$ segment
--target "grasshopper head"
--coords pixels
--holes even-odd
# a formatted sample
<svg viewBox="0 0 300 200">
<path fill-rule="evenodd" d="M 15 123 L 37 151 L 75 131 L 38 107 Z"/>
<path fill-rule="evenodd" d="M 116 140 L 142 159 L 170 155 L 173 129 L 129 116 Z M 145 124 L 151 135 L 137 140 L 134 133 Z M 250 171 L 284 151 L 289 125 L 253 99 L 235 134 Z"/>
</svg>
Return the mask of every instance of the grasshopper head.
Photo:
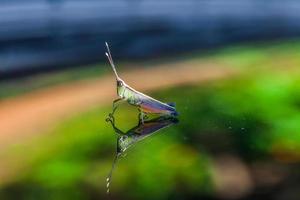
<svg viewBox="0 0 300 200">
<path fill-rule="evenodd" d="M 117 79 L 117 92 L 118 96 L 123 97 L 123 93 L 124 93 L 126 87 L 124 81 L 120 79 Z"/>
</svg>

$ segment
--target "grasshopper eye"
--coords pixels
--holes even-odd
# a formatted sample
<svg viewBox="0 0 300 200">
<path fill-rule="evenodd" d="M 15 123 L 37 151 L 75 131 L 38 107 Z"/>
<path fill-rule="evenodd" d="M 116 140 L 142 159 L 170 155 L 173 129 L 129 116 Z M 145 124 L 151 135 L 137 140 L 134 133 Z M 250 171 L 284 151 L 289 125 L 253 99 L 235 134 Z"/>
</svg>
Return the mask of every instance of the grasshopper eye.
<svg viewBox="0 0 300 200">
<path fill-rule="evenodd" d="M 118 81 L 117 84 L 117 86 L 120 86 L 118 87 L 123 86 L 123 82 L 122 81 Z"/>
</svg>

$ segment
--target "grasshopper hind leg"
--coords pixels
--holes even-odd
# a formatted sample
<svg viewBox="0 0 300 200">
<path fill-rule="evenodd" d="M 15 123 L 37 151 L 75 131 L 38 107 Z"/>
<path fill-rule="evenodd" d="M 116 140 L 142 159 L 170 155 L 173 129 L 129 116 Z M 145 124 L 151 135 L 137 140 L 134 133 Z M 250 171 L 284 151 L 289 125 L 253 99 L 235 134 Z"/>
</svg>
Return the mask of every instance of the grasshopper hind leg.
<svg viewBox="0 0 300 200">
<path fill-rule="evenodd" d="M 140 110 L 139 117 L 139 125 L 140 123 L 144 124 L 144 113 L 141 111 Z"/>
<path fill-rule="evenodd" d="M 139 110 L 139 125 L 140 123 L 144 124 L 144 121 L 149 118 L 148 117 L 140 108 Z"/>
</svg>

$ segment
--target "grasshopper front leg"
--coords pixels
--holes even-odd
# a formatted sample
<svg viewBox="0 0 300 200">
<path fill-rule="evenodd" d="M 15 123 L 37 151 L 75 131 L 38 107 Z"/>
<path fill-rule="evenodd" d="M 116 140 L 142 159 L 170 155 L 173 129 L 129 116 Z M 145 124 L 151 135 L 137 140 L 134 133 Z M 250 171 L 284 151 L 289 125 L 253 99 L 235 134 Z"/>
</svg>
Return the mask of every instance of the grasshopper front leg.
<svg viewBox="0 0 300 200">
<path fill-rule="evenodd" d="M 112 117 L 119 104 L 121 101 L 122 99 L 123 101 L 123 98 L 119 98 L 115 100 L 114 99 L 112 109 L 112 113 L 109 114 L 110 117 Z"/>
</svg>

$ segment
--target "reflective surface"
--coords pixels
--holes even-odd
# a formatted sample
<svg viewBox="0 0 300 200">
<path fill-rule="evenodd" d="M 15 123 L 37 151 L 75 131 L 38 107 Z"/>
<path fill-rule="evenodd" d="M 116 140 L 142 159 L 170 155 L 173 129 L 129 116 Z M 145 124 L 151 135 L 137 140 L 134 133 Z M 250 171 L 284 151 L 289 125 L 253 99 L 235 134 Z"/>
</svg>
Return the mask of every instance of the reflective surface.
<svg viewBox="0 0 300 200">
<path fill-rule="evenodd" d="M 299 195 L 300 159 L 300 94 L 300 58 L 299 54 L 300 43 L 292 42 L 274 47 L 257 48 L 251 47 L 230 49 L 216 56 L 211 55 L 208 69 L 200 72 L 204 64 L 202 60 L 191 59 L 183 64 L 191 65 L 191 72 L 197 75 L 198 81 L 187 82 L 191 73 L 176 70 L 174 74 L 180 80 L 161 88 L 166 80 L 166 70 L 177 66 L 171 63 L 157 68 L 156 76 L 141 70 L 128 78 L 124 75 L 124 79 L 134 86 L 146 86 L 141 91 L 163 102 L 176 102 L 180 123 L 173 125 L 175 121 L 158 118 L 144 124 L 139 124 L 137 108 L 124 103 L 120 105 L 109 123 L 104 121 L 112 107 L 111 102 L 115 97 L 106 97 L 106 101 L 97 102 L 87 110 L 83 110 L 80 103 L 76 114 L 68 119 L 57 117 L 58 124 L 47 132 L 41 132 L 26 143 L 23 140 L 2 151 L 0 167 L 1 182 L 0 199 L 131 199 L 181 199 L 197 199 L 220 200 L 228 199 L 247 200 L 257 199 L 298 200 Z M 72 91 L 68 86 L 64 92 L 56 90 L 50 98 L 42 98 L 44 104 L 58 102 L 52 108 L 58 111 L 63 108 L 57 106 L 61 96 L 65 93 L 76 95 L 63 99 L 68 107 L 71 99 L 84 94 L 84 104 L 91 105 L 90 97 L 96 94 L 103 97 L 111 91 L 115 96 L 115 86 L 111 75 L 103 90 L 99 90 L 100 84 L 91 85 L 96 90 L 81 90 L 89 85 L 84 81 L 75 84 Z M 118 162 L 112 176 L 112 182 L 109 187 L 111 193 L 107 194 L 107 180 L 115 155 Z M 230 66 L 236 73 L 225 73 L 222 77 L 210 76 L 226 70 Z M 45 118 L 49 112 L 42 112 L 32 123 Z M 22 115 L 29 118 L 33 109 Z M 18 122 L 13 128 L 26 127 Z M 150 85 L 142 85 L 141 80 L 147 78 L 144 82 Z M 118 152 L 123 152 L 124 156 L 118 156 Z M 148 86 L 155 83 L 156 88 Z M 35 108 L 39 108 L 42 104 L 37 104 Z M 152 130 L 159 134 L 151 134 Z"/>
</svg>

